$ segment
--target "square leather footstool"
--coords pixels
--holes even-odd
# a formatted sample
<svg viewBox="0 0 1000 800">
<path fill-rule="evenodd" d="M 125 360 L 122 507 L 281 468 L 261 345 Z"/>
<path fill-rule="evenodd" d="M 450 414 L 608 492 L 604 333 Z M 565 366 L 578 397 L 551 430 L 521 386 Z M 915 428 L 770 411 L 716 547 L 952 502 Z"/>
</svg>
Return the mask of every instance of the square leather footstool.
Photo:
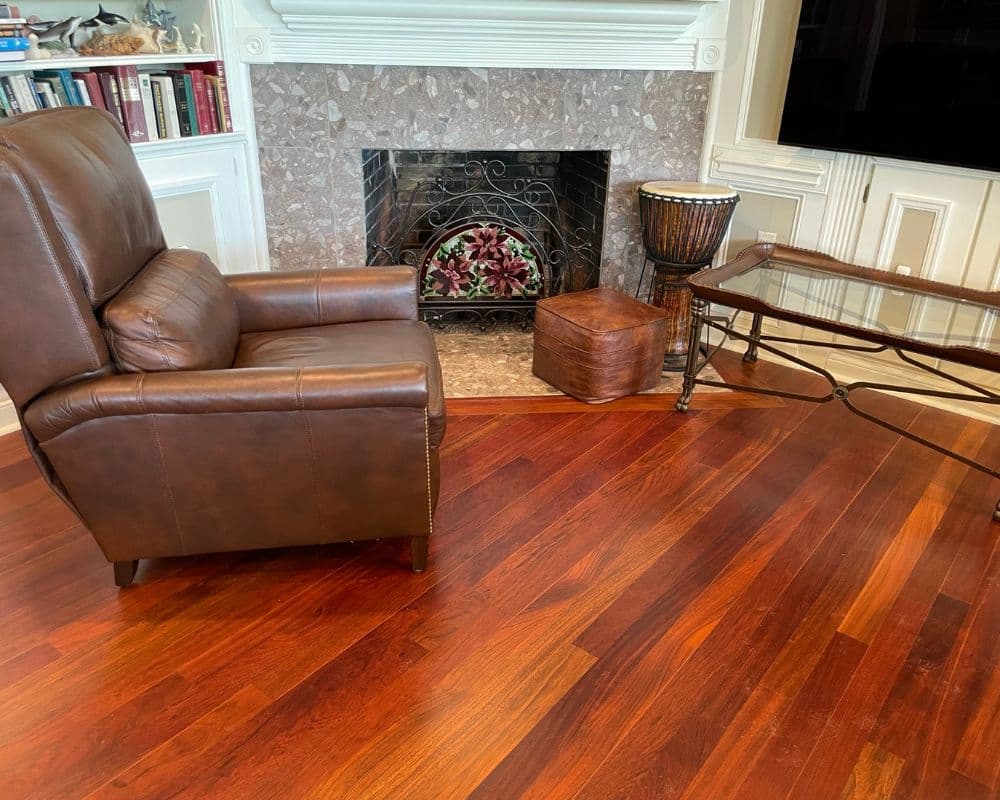
<svg viewBox="0 0 1000 800">
<path fill-rule="evenodd" d="M 613 289 L 599 288 L 542 299 L 536 305 L 533 356 L 533 373 L 556 388 L 579 400 L 590 403 L 602 403 L 652 388 L 660 381 L 667 334 L 667 313 Z"/>
</svg>

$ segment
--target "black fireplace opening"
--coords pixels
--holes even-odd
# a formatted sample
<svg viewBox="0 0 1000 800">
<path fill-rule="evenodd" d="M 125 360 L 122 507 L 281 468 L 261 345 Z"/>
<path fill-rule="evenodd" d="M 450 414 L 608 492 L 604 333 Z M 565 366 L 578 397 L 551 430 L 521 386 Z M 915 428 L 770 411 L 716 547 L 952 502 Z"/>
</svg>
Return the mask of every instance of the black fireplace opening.
<svg viewBox="0 0 1000 800">
<path fill-rule="evenodd" d="M 609 151 L 464 151 L 371 149 L 362 151 L 368 265 L 407 263 L 419 272 L 421 316 L 431 322 L 470 320 L 480 322 L 512 320 L 527 324 L 532 319 L 535 302 L 544 297 L 596 287 L 599 283 L 610 155 Z"/>
</svg>

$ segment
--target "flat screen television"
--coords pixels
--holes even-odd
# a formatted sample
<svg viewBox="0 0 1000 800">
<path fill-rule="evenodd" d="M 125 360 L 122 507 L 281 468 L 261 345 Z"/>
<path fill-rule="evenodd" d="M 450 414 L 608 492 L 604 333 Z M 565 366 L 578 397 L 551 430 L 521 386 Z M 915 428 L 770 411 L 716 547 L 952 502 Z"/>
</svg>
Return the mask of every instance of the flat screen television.
<svg viewBox="0 0 1000 800">
<path fill-rule="evenodd" d="M 785 144 L 1000 171 L 1000 0 L 803 0 L 778 141 Z"/>
</svg>

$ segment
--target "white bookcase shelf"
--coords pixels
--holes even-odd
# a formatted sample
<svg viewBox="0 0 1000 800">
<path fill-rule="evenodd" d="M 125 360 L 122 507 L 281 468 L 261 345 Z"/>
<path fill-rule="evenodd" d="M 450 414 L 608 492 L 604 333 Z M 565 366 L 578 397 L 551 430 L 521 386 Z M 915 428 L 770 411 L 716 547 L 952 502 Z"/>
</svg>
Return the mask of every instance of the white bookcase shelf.
<svg viewBox="0 0 1000 800">
<path fill-rule="evenodd" d="M 197 68 L 201 64 L 221 62 L 225 69 L 233 132 L 160 139 L 131 145 L 153 193 L 169 245 L 206 250 L 225 272 L 266 269 L 268 260 L 248 70 L 236 56 L 235 36 L 237 13 L 235 0 L 157 0 L 155 4 L 175 14 L 178 28 L 188 47 L 193 43 L 193 26 L 201 29 L 203 53 L 164 53 L 105 57 L 63 56 L 55 51 L 50 59 L 0 63 L 0 79 L 45 70 L 87 71 L 104 67 L 135 66 L 140 73 L 179 68 Z M 53 21 L 74 16 L 90 17 L 98 11 L 98 0 L 13 0 L 23 12 Z M 130 19 L 142 16 L 143 0 L 100 0 L 104 9 Z M 125 26 L 111 32 L 126 32 Z"/>
<path fill-rule="evenodd" d="M 43 70 L 71 69 L 75 71 L 108 66 L 135 65 L 139 70 L 179 64 L 207 63 L 221 60 L 217 54 L 194 54 L 180 55 L 173 53 L 164 54 L 119 56 L 115 57 L 97 57 L 93 58 L 81 57 L 59 58 L 13 62 L 0 62 L 0 74 L 5 74 Z"/>
</svg>

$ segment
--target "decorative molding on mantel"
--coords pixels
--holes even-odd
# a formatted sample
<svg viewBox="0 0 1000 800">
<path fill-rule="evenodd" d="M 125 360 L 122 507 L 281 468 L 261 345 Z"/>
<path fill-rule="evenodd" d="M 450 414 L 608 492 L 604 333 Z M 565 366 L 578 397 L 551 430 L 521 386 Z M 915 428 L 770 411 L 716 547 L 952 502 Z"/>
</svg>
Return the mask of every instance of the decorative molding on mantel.
<svg viewBox="0 0 1000 800">
<path fill-rule="evenodd" d="M 376 65 L 670 70 L 717 71 L 723 67 L 729 0 L 544 0 L 379 0 L 267 0 L 282 22 L 274 27 L 240 28 L 238 34 L 242 59 L 248 63 L 339 63 Z"/>
</svg>

